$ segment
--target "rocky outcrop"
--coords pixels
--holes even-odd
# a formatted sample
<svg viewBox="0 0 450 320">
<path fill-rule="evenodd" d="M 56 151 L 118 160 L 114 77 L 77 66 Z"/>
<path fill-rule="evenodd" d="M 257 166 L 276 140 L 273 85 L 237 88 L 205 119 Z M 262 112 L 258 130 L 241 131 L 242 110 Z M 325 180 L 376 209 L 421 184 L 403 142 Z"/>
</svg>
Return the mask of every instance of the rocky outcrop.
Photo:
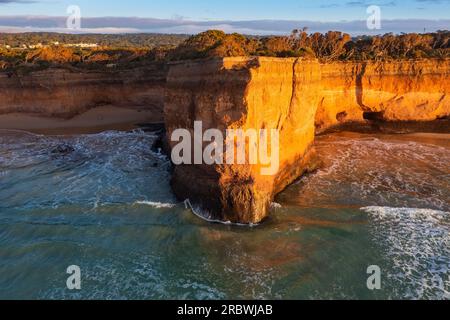
<svg viewBox="0 0 450 320">
<path fill-rule="evenodd" d="M 175 167 L 172 183 L 173 190 L 180 199 L 189 199 L 209 211 L 215 218 L 242 223 L 256 223 L 268 216 L 270 204 L 275 195 L 296 179 L 305 171 L 311 168 L 314 157 L 313 145 L 316 127 L 321 130 L 350 121 L 364 121 L 370 117 L 384 120 L 419 121 L 432 120 L 450 115 L 450 101 L 447 94 L 450 88 L 448 80 L 450 69 L 449 61 L 362 62 L 321 64 L 316 61 L 291 58 L 285 59 L 259 57 L 255 58 L 230 58 L 171 64 L 168 76 L 164 109 L 168 138 L 176 129 L 185 128 L 194 136 L 194 121 L 202 121 L 203 129 L 217 128 L 225 134 L 226 129 L 276 129 L 279 133 L 279 169 L 274 175 L 261 175 L 261 164 L 202 164 L 182 164 Z M 178 142 L 171 142 L 172 149 Z M 250 148 L 247 140 L 246 151 Z"/>
<path fill-rule="evenodd" d="M 174 130 L 186 127 L 193 135 L 194 121 L 202 121 L 204 130 L 216 128 L 222 131 L 225 137 L 225 130 L 230 128 L 247 130 L 274 129 L 279 130 L 279 171 L 272 175 L 261 175 L 261 164 L 229 164 L 209 165 L 205 164 L 176 166 L 173 177 L 172 185 L 175 192 L 181 199 L 189 199 L 207 209 L 217 218 L 233 222 L 258 223 L 267 216 L 270 204 L 274 196 L 304 172 L 313 153 L 312 144 L 314 140 L 314 118 L 319 100 L 317 89 L 320 85 L 320 66 L 318 62 L 312 61 L 304 63 L 297 59 L 245 58 L 227 58 L 229 59 L 183 63 L 172 65 L 168 74 L 165 107 L 165 120 L 169 139 Z M 246 150 L 250 150 L 247 141 Z M 177 143 L 171 142 L 172 147 Z"/>
<path fill-rule="evenodd" d="M 194 121 L 202 121 L 203 130 L 218 129 L 225 135 L 227 129 L 277 130 L 279 134 L 279 169 L 272 175 L 261 175 L 262 163 L 229 164 L 183 164 L 175 167 L 172 183 L 174 192 L 181 199 L 189 199 L 210 212 L 214 218 L 235 222 L 256 223 L 267 217 L 273 197 L 306 171 L 313 169 L 315 160 L 313 144 L 315 134 L 338 125 L 369 120 L 385 121 L 430 121 L 450 116 L 449 80 L 450 60 L 393 61 L 389 62 L 334 62 L 322 64 L 317 61 L 291 58 L 246 57 L 173 63 L 169 66 L 153 65 L 131 70 L 85 71 L 52 68 L 24 75 L 0 73 L 0 114 L 21 112 L 68 118 L 100 105 L 149 108 L 163 120 L 163 108 L 168 137 L 177 129 L 188 129 L 193 135 Z M 247 140 L 245 147 L 248 154 L 251 146 Z M 178 142 L 171 142 L 172 148 Z"/>
<path fill-rule="evenodd" d="M 421 60 L 423 61 L 361 62 L 337 62 L 321 65 L 321 82 L 322 88 L 321 99 L 316 116 L 316 128 L 321 130 L 350 121 L 361 122 L 365 120 L 396 121 L 431 121 L 450 115 L 450 98 L 448 94 L 450 90 L 450 60 Z"/>
<path fill-rule="evenodd" d="M 92 108 L 103 105 L 111 105 L 127 107 L 142 107 L 151 109 L 160 114 L 161 122 L 162 117 L 164 90 L 167 71 L 165 66 L 156 65 L 143 68 L 123 71 L 112 71 L 107 72 L 93 71 L 77 71 L 65 69 L 56 69 L 52 68 L 23 75 L 0 73 L 0 114 L 23 112 L 24 113 L 32 113 L 45 116 L 69 118 L 77 114 L 82 113 Z"/>
</svg>

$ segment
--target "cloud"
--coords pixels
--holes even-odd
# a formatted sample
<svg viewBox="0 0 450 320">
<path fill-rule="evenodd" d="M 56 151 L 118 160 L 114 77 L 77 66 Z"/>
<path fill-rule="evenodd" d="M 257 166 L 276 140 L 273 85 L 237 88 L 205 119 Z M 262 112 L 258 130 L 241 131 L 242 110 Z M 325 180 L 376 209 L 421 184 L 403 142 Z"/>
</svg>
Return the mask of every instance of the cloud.
<svg viewBox="0 0 450 320">
<path fill-rule="evenodd" d="M 381 7 L 392 7 L 397 6 L 397 3 L 393 0 L 389 1 L 385 1 L 363 0 L 359 0 L 354 1 L 348 1 L 344 3 L 330 3 L 324 4 L 319 6 L 319 8 L 324 9 L 332 8 L 345 7 L 359 7 L 366 8 L 372 5 L 377 5 Z M 433 0 L 436 1 L 440 1 L 438 0 Z"/>
<path fill-rule="evenodd" d="M 363 1 L 350 1 L 346 3 L 346 6 L 365 6 L 365 2 Z"/>
<path fill-rule="evenodd" d="M 84 28 L 78 31 L 79 32 L 74 31 L 70 32 L 74 34 L 80 33 L 79 34 L 114 34 L 137 33 L 141 33 L 142 31 L 137 29 L 129 28 L 116 28 L 110 27 L 108 28 L 93 28 L 95 29 L 88 28 Z M 9 33 L 14 33 L 37 32 L 48 32 L 63 33 L 67 33 L 67 28 L 45 28 L 23 27 L 0 26 L 0 32 Z"/>
<path fill-rule="evenodd" d="M 345 6 L 350 7 L 368 7 L 372 5 L 377 5 L 383 7 L 393 7 L 397 5 L 395 1 L 389 1 L 379 2 L 377 3 L 372 0 L 364 0 L 360 1 L 349 1 L 345 3 Z"/>
<path fill-rule="evenodd" d="M 0 31 L 7 32 L 19 32 L 42 31 L 69 33 L 134 33 L 141 32 L 164 33 L 193 34 L 210 29 L 219 29 L 229 32 L 235 32 L 258 35 L 266 35 L 289 34 L 291 30 L 306 27 L 311 32 L 325 32 L 331 30 L 337 30 L 349 33 L 353 35 L 370 34 L 381 34 L 389 32 L 399 33 L 404 32 L 414 32 L 433 31 L 441 29 L 447 29 L 450 24 L 450 19 L 440 20 L 413 19 L 399 20 L 382 20 L 382 30 L 368 30 L 365 20 L 326 22 L 299 20 L 262 20 L 240 21 L 198 21 L 179 19 L 163 19 L 128 17 L 89 17 L 82 19 L 82 29 L 77 31 L 66 29 L 66 17 L 44 16 L 0 16 Z"/>
<path fill-rule="evenodd" d="M 326 4 L 320 5 L 320 8 L 335 8 L 340 6 L 339 4 L 335 3 L 328 3 L 330 4 Z"/>
<path fill-rule="evenodd" d="M 29 0 L 0 0 L 0 5 L 4 4 L 15 3 L 23 4 L 30 3 L 35 3 L 39 1 Z"/>
</svg>

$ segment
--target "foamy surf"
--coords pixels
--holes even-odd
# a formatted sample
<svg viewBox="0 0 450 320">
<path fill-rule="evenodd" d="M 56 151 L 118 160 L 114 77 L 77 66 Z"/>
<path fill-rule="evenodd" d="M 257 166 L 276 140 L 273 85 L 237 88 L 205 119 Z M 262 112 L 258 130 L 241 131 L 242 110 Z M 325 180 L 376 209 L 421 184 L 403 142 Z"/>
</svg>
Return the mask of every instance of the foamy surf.
<svg viewBox="0 0 450 320">
<path fill-rule="evenodd" d="M 347 140 L 340 138 L 325 137 L 317 144 L 328 166 L 302 179 L 303 188 L 293 186 L 281 194 L 277 200 L 282 206 L 271 204 L 272 215 L 278 216 L 270 222 L 253 229 L 234 227 L 232 223 L 215 220 L 215 216 L 189 203 L 186 211 L 171 192 L 169 163 L 152 150 L 154 138 L 145 132 L 107 132 L 93 135 L 41 136 L 18 132 L 0 133 L 0 215 L 2 246 L 0 260 L 7 261 L 0 269 L 0 287 L 10 287 L 8 295 L 0 290 L 0 298 L 57 299 L 72 295 L 60 285 L 66 280 L 54 276 L 61 273 L 60 266 L 83 260 L 84 289 L 74 295 L 80 299 L 228 299 L 306 299 L 313 297 L 320 299 L 384 299 L 449 298 L 449 202 L 448 147 L 442 148 L 416 143 L 396 142 L 392 145 L 376 139 Z M 369 263 L 382 267 L 382 290 L 367 291 L 365 269 Z M 319 222 L 333 219 L 344 223 L 303 224 L 310 218 Z M 29 267 L 47 265 L 35 278 Z M 26 264 L 22 263 L 23 254 L 17 252 L 18 246 L 30 253 Z M 19 274 L 30 275 L 19 282 L 10 277 Z M 295 199 L 308 200 L 298 207 Z M 222 224 L 216 227 L 203 221 Z M 305 282 L 304 274 L 310 275 Z"/>
<path fill-rule="evenodd" d="M 272 202 L 270 206 L 271 209 L 281 209 L 282 207 L 282 205 L 281 204 L 276 202 Z"/>
<path fill-rule="evenodd" d="M 184 202 L 185 208 L 190 210 L 195 216 L 209 223 L 214 223 L 219 224 L 236 226 L 243 227 L 255 227 L 259 225 L 260 224 L 249 223 L 251 224 L 234 223 L 230 221 L 224 221 L 212 218 L 212 215 L 207 211 L 197 206 L 193 206 L 188 198 Z"/>
<path fill-rule="evenodd" d="M 368 213 L 371 226 L 372 238 L 382 249 L 392 270 L 387 276 L 393 287 L 402 288 L 404 297 L 412 299 L 450 299 L 450 212 L 429 209 L 407 208 L 397 208 L 372 206 L 361 208 Z"/>
<path fill-rule="evenodd" d="M 397 136 L 384 135 L 377 138 L 370 136 L 353 138 L 331 136 L 320 137 L 315 144 L 318 153 L 324 164 L 320 170 L 301 179 L 280 196 L 282 202 L 294 202 L 303 206 L 323 206 L 348 205 L 361 207 L 368 206 L 408 207 L 413 208 L 427 208 L 444 211 L 450 211 L 450 192 L 449 188 L 450 178 L 449 172 L 450 150 L 442 140 L 434 140 L 433 145 L 426 141 L 405 141 Z"/>
<path fill-rule="evenodd" d="M 168 203 L 157 202 L 149 201 L 137 201 L 133 204 L 138 205 L 145 205 L 150 206 L 156 208 L 172 208 L 176 206 L 176 204 Z"/>
<path fill-rule="evenodd" d="M 0 174 L 2 185 L 9 186 L 0 191 L 0 208 L 32 209 L 47 208 L 58 209 L 66 206 L 81 205 L 94 210 L 113 204 L 132 204 L 137 200 L 150 199 L 152 194 L 157 194 L 160 202 L 150 201 L 147 205 L 163 208 L 173 207 L 173 198 L 169 183 L 170 172 L 166 169 L 169 163 L 166 158 L 151 149 L 156 136 L 138 129 L 129 132 L 109 131 L 94 134 L 59 136 L 43 136 L 23 131 L 0 131 Z"/>
</svg>

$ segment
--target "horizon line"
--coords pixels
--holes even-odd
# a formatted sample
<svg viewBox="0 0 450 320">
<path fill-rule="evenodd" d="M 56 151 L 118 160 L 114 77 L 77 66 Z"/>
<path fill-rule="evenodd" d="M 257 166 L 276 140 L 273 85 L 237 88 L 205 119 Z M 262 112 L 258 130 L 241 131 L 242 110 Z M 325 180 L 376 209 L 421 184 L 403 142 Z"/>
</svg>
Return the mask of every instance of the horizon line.
<svg viewBox="0 0 450 320">
<path fill-rule="evenodd" d="M 94 33 L 107 34 L 126 34 L 147 33 L 170 34 L 195 34 L 212 29 L 217 29 L 229 33 L 235 32 L 250 35 L 277 35 L 288 34 L 294 29 L 305 27 L 311 32 L 325 32 L 331 30 L 336 30 L 355 35 L 373 35 L 389 33 L 412 33 L 433 32 L 439 30 L 447 30 L 450 23 L 450 19 L 424 19 L 418 18 L 396 19 L 382 19 L 382 29 L 368 30 L 365 20 L 342 20 L 336 21 L 302 20 L 261 19 L 245 20 L 201 20 L 167 19 L 131 16 L 113 16 L 81 17 L 81 29 L 75 30 L 66 28 L 67 16 L 29 15 L 0 15 L 0 32 L 9 33 L 48 32 L 72 34 L 90 34 Z"/>
</svg>

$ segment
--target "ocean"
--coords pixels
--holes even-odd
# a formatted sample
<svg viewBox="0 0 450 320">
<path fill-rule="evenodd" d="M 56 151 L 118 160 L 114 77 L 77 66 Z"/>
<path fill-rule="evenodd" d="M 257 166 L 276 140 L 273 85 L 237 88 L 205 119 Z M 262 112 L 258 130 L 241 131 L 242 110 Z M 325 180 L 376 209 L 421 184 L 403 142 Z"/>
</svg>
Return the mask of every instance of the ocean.
<svg viewBox="0 0 450 320">
<path fill-rule="evenodd" d="M 157 137 L 139 130 L 128 132 L 111 131 L 89 135 L 43 136 L 25 132 L 0 130 L 0 299 L 450 299 L 450 139 L 448 135 L 393 135 L 338 133 L 317 137 L 316 148 L 324 163 L 321 169 L 300 179 L 278 196 L 272 206 L 271 218 L 259 225 L 250 227 L 207 222 L 193 213 L 189 207 L 175 198 L 170 189 L 170 163 L 163 154 L 152 151 L 152 143 Z M 79 266 L 81 271 L 81 290 L 69 290 L 66 285 L 70 265 Z M 379 266 L 381 289 L 370 290 L 367 285 L 369 266 Z"/>
</svg>

